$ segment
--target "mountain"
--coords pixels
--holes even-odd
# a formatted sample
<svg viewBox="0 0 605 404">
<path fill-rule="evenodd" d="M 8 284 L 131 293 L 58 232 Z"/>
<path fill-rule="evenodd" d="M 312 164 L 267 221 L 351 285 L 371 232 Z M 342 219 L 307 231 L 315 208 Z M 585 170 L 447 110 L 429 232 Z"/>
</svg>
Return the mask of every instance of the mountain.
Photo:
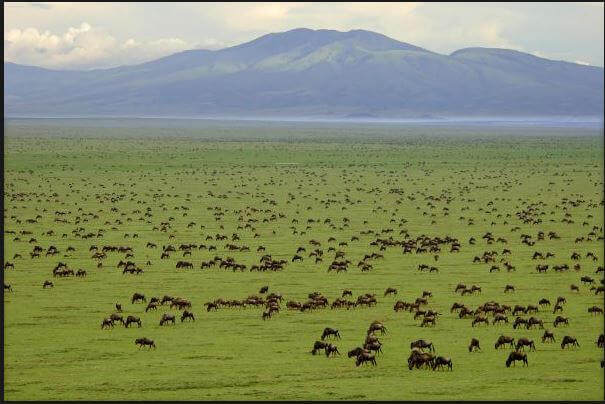
<svg viewBox="0 0 605 404">
<path fill-rule="evenodd" d="M 545 59 L 513 50 L 482 48 L 467 48 L 443 55 L 372 32 L 363 30 L 347 31 L 296 29 L 286 32 L 269 34 L 243 44 L 219 50 L 190 50 L 138 65 L 86 71 L 62 71 L 4 62 L 4 105 L 6 115 L 106 116 L 110 115 L 250 117 L 270 116 L 415 118 L 420 117 L 603 116 L 604 103 L 604 68 Z"/>
</svg>

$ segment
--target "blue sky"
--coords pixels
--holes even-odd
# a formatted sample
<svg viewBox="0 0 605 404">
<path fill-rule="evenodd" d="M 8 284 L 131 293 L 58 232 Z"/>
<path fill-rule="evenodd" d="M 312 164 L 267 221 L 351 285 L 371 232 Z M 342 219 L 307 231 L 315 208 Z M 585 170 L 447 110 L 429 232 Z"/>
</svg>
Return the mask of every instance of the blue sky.
<svg viewBox="0 0 605 404">
<path fill-rule="evenodd" d="M 366 29 L 443 54 L 448 54 L 458 49 L 477 46 L 514 49 L 551 59 L 603 66 L 604 30 L 603 3 L 238 3 L 9 3 L 4 3 L 4 61 L 54 68 L 85 69 L 140 63 L 188 49 L 216 49 L 245 42 L 265 34 L 303 27 L 315 29 L 325 28 L 346 31 L 353 29 Z"/>
</svg>

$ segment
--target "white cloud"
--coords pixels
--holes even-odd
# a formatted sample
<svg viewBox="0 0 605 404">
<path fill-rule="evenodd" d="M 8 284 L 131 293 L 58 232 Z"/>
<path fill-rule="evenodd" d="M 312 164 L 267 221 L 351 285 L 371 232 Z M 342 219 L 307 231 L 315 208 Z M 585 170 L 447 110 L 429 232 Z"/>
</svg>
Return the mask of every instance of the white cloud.
<svg viewBox="0 0 605 404">
<path fill-rule="evenodd" d="M 132 38 L 121 43 L 110 34 L 101 29 L 96 29 L 86 22 L 82 22 L 78 27 L 69 27 L 65 33 L 60 35 L 54 34 L 47 30 L 42 32 L 35 28 L 17 29 L 12 29 L 5 33 L 4 48 L 4 60 L 24 64 L 54 68 L 75 68 L 82 69 L 102 67 L 108 67 L 143 62 L 184 50 L 193 48 L 194 44 L 189 44 L 178 38 L 164 38 L 148 41 L 138 41 Z"/>
</svg>

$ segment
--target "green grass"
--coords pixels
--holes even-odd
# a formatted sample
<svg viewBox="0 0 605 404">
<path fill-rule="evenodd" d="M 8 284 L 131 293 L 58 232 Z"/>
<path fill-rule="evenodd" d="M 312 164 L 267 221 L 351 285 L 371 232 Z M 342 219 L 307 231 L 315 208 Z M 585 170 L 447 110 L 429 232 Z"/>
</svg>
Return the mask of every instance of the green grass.
<svg viewBox="0 0 605 404">
<path fill-rule="evenodd" d="M 604 327 L 603 316 L 591 316 L 586 309 L 594 304 L 603 308 L 603 295 L 596 296 L 579 281 L 584 274 L 601 279 L 594 271 L 603 261 L 603 240 L 573 243 L 598 225 L 597 235 L 603 236 L 603 137 L 573 129 L 477 129 L 310 126 L 213 126 L 209 129 L 102 128 L 5 124 L 5 229 L 18 234 L 4 234 L 5 259 L 16 264 L 3 275 L 14 291 L 4 294 L 5 400 L 125 399 L 194 400 L 218 399 L 427 400 L 465 399 L 532 400 L 604 399 L 602 352 L 594 343 Z M 552 308 L 536 314 L 557 337 L 557 344 L 541 344 L 542 330 L 513 330 L 511 325 L 475 327 L 448 311 L 455 300 L 474 308 L 490 299 L 505 304 L 535 304 L 544 296 L 554 302 L 559 295 L 568 298 L 562 314 L 570 318 L 569 327 L 552 328 Z M 261 308 L 227 309 L 207 313 L 202 304 L 217 298 L 243 299 L 265 285 L 288 300 L 305 301 L 309 292 L 320 291 L 332 301 L 349 287 L 355 297 L 366 292 L 377 293 L 377 306 L 352 310 L 282 311 L 269 320 L 261 321 Z M 451 253 L 444 246 L 437 263 L 430 254 L 403 254 L 398 246 L 382 251 L 368 244 L 378 236 L 360 231 L 394 229 L 378 237 L 403 240 L 402 228 L 413 238 L 422 235 L 457 238 L 462 246 L 460 253 Z M 192 300 L 196 322 L 159 327 L 159 318 L 167 307 L 145 314 L 145 305 L 129 303 L 134 291 L 150 296 L 177 295 Z M 258 262 L 260 244 L 274 257 L 289 260 L 283 272 L 262 273 L 199 269 L 202 260 L 230 256 L 249 266 Z M 345 352 L 361 344 L 370 321 L 382 320 L 388 329 L 377 367 L 357 367 Z M 420 338 L 431 339 L 439 354 L 453 358 L 454 372 L 407 369 L 410 341 Z M 535 339 L 537 351 L 528 354 L 529 367 L 504 367 L 509 349 L 495 350 L 493 345 L 499 334 Z M 443 313 L 434 328 L 421 328 L 410 312 L 393 312 L 395 300 L 414 301 L 425 289 L 434 292 L 428 307 Z M 115 266 L 125 255 L 110 252 L 99 270 L 88 249 L 92 245 L 131 245 L 143 275 L 124 275 Z M 509 247 L 516 272 L 488 273 L 491 264 L 472 264 L 474 255 Z M 339 357 L 311 356 L 310 349 L 326 326 L 340 329 Z M 113 312 L 115 302 L 122 303 L 125 314 L 141 316 L 143 328 L 100 330 L 101 320 Z M 546 264 L 575 264 L 569 257 L 574 250 L 582 255 L 580 271 L 536 273 L 533 251 L 556 253 Z M 191 258 L 177 252 L 160 261 L 161 245 L 184 243 L 215 244 L 219 251 L 194 250 Z M 207 235 L 238 233 L 251 252 L 228 252 L 221 241 L 205 241 Z M 327 267 L 340 241 L 349 242 L 341 248 L 352 263 L 347 273 L 327 273 Z M 52 278 L 52 268 L 60 261 L 88 271 L 87 278 Z M 541 201 L 541 224 L 524 224 L 514 213 Z M 536 240 L 538 231 L 557 231 L 561 239 L 537 241 L 533 248 L 521 243 L 520 234 L 529 234 Z M 370 272 L 362 273 L 355 264 L 371 251 L 385 254 Z M 452 292 L 458 282 L 481 285 L 483 294 L 463 297 Z M 34 245 L 57 247 L 62 253 L 54 257 L 29 258 Z M 321 241 L 325 262 L 316 265 L 309 256 L 311 238 Z M 157 350 L 138 350 L 133 341 L 143 335 L 155 340 Z M 558 343 L 565 334 L 577 337 L 581 347 L 562 351 Z M 85 234 L 105 229 L 104 237 L 84 239 L 71 232 L 82 227 Z M 472 336 L 480 339 L 482 351 L 470 354 L 466 348 Z M 307 247 L 304 263 L 289 262 L 299 246 Z M 416 270 L 419 263 L 439 266 L 439 273 L 423 273 Z M 488 244 L 480 237 L 488 232 L 509 242 Z M 193 261 L 195 270 L 176 270 L 176 261 Z M 168 233 L 151 230 L 162 222 L 172 223 Z M 62 217 L 71 223 L 55 222 L 55 211 L 72 212 Z M 382 297 L 386 287 L 398 288 L 398 296 Z M 503 294 L 505 284 L 514 284 L 516 293 Z M 41 289 L 45 279 L 54 281 L 54 289 Z M 584 257 L 589 250 L 597 254 L 598 262 Z M 580 285 L 580 294 L 570 292 L 570 283 Z M 145 248 L 147 241 L 157 243 L 158 249 Z M 567 212 L 574 223 L 561 222 Z M 388 192 L 393 188 L 403 189 L 403 195 Z M 256 229 L 236 229 L 249 223 Z M 225 212 L 218 222 L 213 213 Z M 77 250 L 64 256 L 69 245 Z M 149 206 L 152 217 L 142 216 Z M 38 223 L 25 223 L 39 215 Z M 563 204 L 565 198 L 579 204 Z M 139 238 L 123 238 L 136 232 Z M 330 217 L 334 228 L 323 221 Z M 25 229 L 34 235 L 19 235 Z"/>
</svg>

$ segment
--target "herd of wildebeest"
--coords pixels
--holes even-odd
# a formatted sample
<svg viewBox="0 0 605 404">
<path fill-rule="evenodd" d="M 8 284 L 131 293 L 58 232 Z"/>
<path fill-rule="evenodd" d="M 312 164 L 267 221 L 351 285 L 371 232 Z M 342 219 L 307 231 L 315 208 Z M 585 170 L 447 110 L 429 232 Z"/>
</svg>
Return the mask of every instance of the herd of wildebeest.
<svg viewBox="0 0 605 404">
<path fill-rule="evenodd" d="M 538 327 L 544 330 L 541 343 L 557 343 L 553 332 L 546 327 L 543 320 L 536 316 L 540 310 L 548 310 L 552 304 L 549 298 L 543 298 L 533 304 L 511 306 L 491 300 L 472 309 L 462 302 L 454 302 L 449 313 L 456 313 L 460 319 L 471 319 L 471 327 L 501 323 L 512 324 L 513 329 Z M 432 254 L 431 258 L 436 262 L 443 247 L 449 246 L 449 252 L 460 252 L 461 244 L 458 239 L 447 236 L 443 238 L 423 236 L 411 237 L 407 231 L 401 230 L 402 239 L 377 237 L 368 244 L 384 251 L 389 248 L 398 248 L 405 254 Z M 344 289 L 341 297 L 331 301 L 319 292 L 309 293 L 308 300 L 300 302 L 292 300 L 285 302 L 286 309 L 302 312 L 323 309 L 352 309 L 377 305 L 376 293 L 365 293 L 352 300 L 352 291 Z M 262 307 L 262 321 L 281 311 L 283 299 L 281 293 L 268 293 L 269 286 L 263 286 L 258 293 L 239 299 L 228 300 L 220 298 L 202 304 L 208 312 L 229 308 Z M 453 370 L 452 358 L 445 356 L 436 356 L 434 344 L 430 340 L 420 339 L 410 343 L 409 369 L 429 368 L 435 370 L 445 368 Z M 256 265 L 237 263 L 233 257 L 215 257 L 198 265 L 200 269 L 216 268 L 235 271 L 281 271 L 288 264 L 288 260 L 274 258 L 269 254 L 263 254 Z M 382 353 L 382 344 L 375 333 L 385 334 L 388 328 L 376 320 L 369 325 L 366 338 L 361 345 L 348 351 L 348 357 L 355 359 L 356 367 L 366 363 L 377 365 L 376 356 Z M 419 327 L 433 327 L 442 314 L 428 308 L 433 295 L 431 291 L 423 291 L 422 295 L 413 300 L 396 300 L 392 310 L 412 313 L 414 319 L 420 319 Z M 144 274 L 144 269 L 129 259 L 134 257 L 132 246 L 92 245 L 88 249 L 98 268 L 103 268 L 103 262 L 110 253 L 124 254 L 116 266 L 122 269 L 122 274 Z M 168 296 L 147 298 L 144 294 L 135 292 L 130 299 L 131 304 L 146 303 L 145 312 L 167 305 L 182 311 L 180 321 L 195 321 L 192 302 L 185 298 Z M 501 334 L 494 343 L 495 349 L 508 346 L 513 349 L 504 362 L 507 367 L 519 360 L 529 366 L 527 354 L 523 349 L 535 350 L 535 342 L 528 338 L 515 338 Z M 333 260 L 327 265 L 327 271 L 346 272 L 351 262 L 339 247 L 347 246 L 347 242 L 336 243 L 336 238 L 329 237 L 327 252 L 334 252 Z M 116 302 L 115 311 L 101 321 L 101 329 L 111 329 L 118 323 L 127 328 L 134 324 L 142 328 L 142 320 L 135 315 L 122 316 L 122 304 Z M 339 330 L 326 326 L 319 340 L 315 341 L 311 353 L 314 355 L 323 350 L 327 357 L 341 354 L 336 345 L 325 341 L 328 337 L 340 338 Z M 496 250 L 485 251 L 482 256 L 475 256 L 472 263 L 495 263 L 498 256 L 508 272 L 517 270 L 505 259 L 513 252 L 505 247 L 500 253 Z M 87 270 L 69 268 L 68 263 L 58 262 L 51 272 L 53 277 L 87 277 Z M 32 236 L 28 243 L 35 244 L 29 257 L 34 260 L 42 254 L 53 256 L 62 253 L 53 245 L 43 249 Z M 193 249 L 216 251 L 216 245 L 188 243 L 177 246 L 183 257 L 190 256 Z M 603 279 L 596 282 L 592 276 L 579 276 L 580 283 L 590 286 L 589 292 L 599 295 L 604 292 Z M 308 255 L 317 264 L 323 263 L 324 251 L 321 242 L 313 239 L 309 241 L 311 251 Z M 356 265 L 362 272 L 373 269 L 371 261 L 383 258 L 382 254 L 370 251 Z M 459 283 L 451 293 L 481 294 L 481 286 Z M 581 346 L 576 338 L 562 332 L 560 338 L 561 349 Z M 526 233 L 520 236 L 523 242 L 533 246 L 536 242 L 545 238 L 544 232 L 538 231 L 535 239 Z M 159 326 L 175 324 L 176 315 L 163 312 L 159 321 Z M 135 344 L 140 347 L 156 348 L 154 341 L 146 337 L 135 339 Z M 166 259 L 178 249 L 169 244 L 163 246 L 158 258 Z M 566 297 L 557 296 L 552 313 L 563 313 Z M 543 261 L 556 255 L 552 252 L 536 251 L 530 259 Z M 559 328 L 569 324 L 570 319 L 558 314 L 552 324 L 552 328 Z M 306 246 L 300 246 L 289 261 L 302 261 L 307 250 Z M 506 240 L 499 236 L 497 241 L 490 231 L 481 236 L 489 244 L 496 242 L 507 244 Z M 102 237 L 103 231 L 93 234 L 82 234 L 83 227 L 71 231 L 80 238 Z M 224 250 L 250 251 L 247 245 L 238 246 L 229 242 L 223 246 Z M 602 227 L 594 226 L 587 236 L 602 240 Z M 223 241 L 229 239 L 226 234 L 207 235 L 205 241 Z M 472 338 L 468 347 L 469 352 L 481 350 L 479 339 Z M 194 269 L 193 262 L 178 260 L 175 268 Z M 581 255 L 574 251 L 569 259 L 576 262 L 574 269 L 579 272 Z M 603 315 L 603 308 L 594 305 L 586 308 L 592 315 Z M 536 271 L 541 273 L 550 270 L 550 264 L 536 264 Z M 170 220 L 153 229 L 165 232 L 171 227 Z M 528 209 L 520 215 L 525 221 L 532 220 L 532 209 Z M 566 264 L 552 266 L 553 271 L 567 271 L 571 268 Z M 385 290 L 383 297 L 398 294 L 397 288 L 390 287 Z M 420 264 L 418 270 L 438 271 L 438 267 Z M 604 346 L 604 335 L 600 334 L 594 342 L 599 348 Z M 515 292 L 514 285 L 506 284 L 503 293 Z M 42 282 L 42 288 L 53 287 L 53 282 L 47 279 Z M 6 260 L 4 270 L 15 269 L 14 263 Z M 584 257 L 597 261 L 596 254 L 589 252 Z M 569 291 L 579 293 L 579 287 L 571 283 Z M 13 287 L 5 282 L 4 292 L 13 292 Z M 55 217 L 61 217 L 70 212 L 55 211 Z M 233 242 L 241 238 L 236 232 L 229 238 Z M 76 215 L 75 221 L 77 225 L 86 214 Z M 552 239 L 560 236 L 551 231 L 547 236 Z M 477 239 L 470 237 L 467 245 L 474 245 Z M 156 249 L 157 245 L 148 241 L 147 248 Z M 595 274 L 603 273 L 603 266 L 597 266 Z M 265 252 L 266 247 L 259 245 L 256 252 Z M 494 264 L 488 271 L 500 270 L 499 266 Z M 381 233 L 392 233 L 394 229 L 382 229 Z M 13 260 L 22 259 L 21 254 L 15 254 Z M 21 231 L 20 235 L 31 235 L 31 232 Z M 518 315 L 534 314 L 527 319 Z M 76 251 L 70 245 L 65 252 Z M 352 236 L 351 241 L 359 240 L 358 236 Z M 52 235 L 54 230 L 49 230 L 46 235 Z M 138 236 L 125 234 L 125 238 Z M 16 234 L 7 229 L 6 234 Z M 12 241 L 20 241 L 17 235 Z M 33 221 L 41 219 L 39 214 Z M 249 222 L 244 228 L 252 227 Z M 137 209 L 131 213 L 141 213 Z"/>
<path fill-rule="evenodd" d="M 184 271 L 211 270 L 263 272 L 283 271 L 298 262 L 309 262 L 328 273 L 366 272 L 378 270 L 386 251 L 396 251 L 404 258 L 409 255 L 422 256 L 426 261 L 413 270 L 440 273 L 440 254 L 456 254 L 465 249 L 479 248 L 478 243 L 485 245 L 485 250 L 468 262 L 469 267 L 479 266 L 487 273 L 518 270 L 509 260 L 516 250 L 509 246 L 508 238 L 514 237 L 535 250 L 527 259 L 534 263 L 536 274 L 576 271 L 578 282 L 569 285 L 569 294 L 588 293 L 598 296 L 604 294 L 603 265 L 598 265 L 597 252 L 580 253 L 576 251 L 568 256 L 538 248 L 543 241 L 561 239 L 559 232 L 541 230 L 547 204 L 518 198 L 516 213 L 498 214 L 493 201 L 487 204 L 500 224 L 510 225 L 510 235 L 482 232 L 462 241 L 453 235 L 437 236 L 414 234 L 406 229 L 407 219 L 389 219 L 393 227 L 372 230 L 372 217 L 357 218 L 366 228 L 345 239 L 337 235 L 349 229 L 351 218 L 314 217 L 300 224 L 299 210 L 294 217 L 278 211 L 276 199 L 265 193 L 263 204 L 232 210 L 217 205 L 208 207 L 208 214 L 186 224 L 185 229 L 198 229 L 204 234 L 208 222 L 215 221 L 219 231 L 209 231 L 199 239 L 174 243 L 180 230 L 173 225 L 175 218 L 154 222 L 154 216 L 171 208 L 187 218 L 192 207 L 182 205 L 169 207 L 166 203 L 125 211 L 119 208 L 120 203 L 130 200 L 142 205 L 149 205 L 150 201 L 135 193 L 98 192 L 87 197 L 96 199 L 97 209 L 43 209 L 32 218 L 23 218 L 13 215 L 4 236 L 12 235 L 12 241 L 33 245 L 27 258 L 18 253 L 4 263 L 4 270 L 19 270 L 27 266 L 27 260 L 59 256 L 65 257 L 48 269 L 48 279 L 40 279 L 41 288 L 53 289 L 55 279 L 82 278 L 108 267 L 108 257 L 119 261 L 114 269 L 126 276 L 143 276 L 154 267 L 152 260 L 138 261 L 134 257 L 144 255 L 127 243 L 117 245 L 100 243 L 106 233 L 106 229 L 86 230 L 84 224 L 108 213 L 118 216 L 113 222 L 108 220 L 103 224 L 116 233 L 127 222 L 139 221 L 159 235 L 156 240 L 145 240 L 147 252 L 161 263 L 179 254 L 175 269 Z M 352 290 L 342 290 L 341 296 L 331 300 L 319 291 L 309 292 L 306 301 L 288 300 L 265 284 L 257 292 L 238 299 L 219 298 L 201 303 L 182 296 L 147 296 L 141 291 L 134 291 L 127 304 L 145 304 L 145 312 L 166 308 L 178 310 L 180 314 L 165 312 L 159 314 L 159 326 L 174 326 L 178 317 L 183 322 L 196 320 L 196 307 L 209 316 L 218 310 L 260 308 L 259 321 L 270 321 L 283 310 L 305 312 L 320 310 L 359 310 L 377 305 L 379 299 L 396 299 L 393 304 L 393 312 L 411 315 L 418 323 L 420 334 L 425 327 L 435 327 L 442 315 L 455 316 L 468 322 L 469 330 L 506 323 L 513 329 L 544 329 L 540 344 L 560 343 L 561 349 L 571 349 L 592 343 L 603 349 L 604 334 L 595 334 L 593 341 L 581 341 L 564 330 L 575 319 L 564 316 L 567 296 L 545 296 L 538 300 L 512 306 L 491 300 L 470 308 L 461 297 L 482 294 L 482 285 L 460 283 L 451 292 L 451 296 L 461 296 L 453 302 L 449 313 L 441 313 L 431 307 L 432 291 L 426 290 L 419 296 L 398 300 L 398 289 L 390 286 L 379 296 L 372 291 L 353 297 Z M 480 341 L 470 335 L 468 350 L 470 354 L 494 343 L 494 349 L 511 348 L 510 352 L 503 356 L 503 365 L 509 367 L 517 362 L 529 367 L 531 351 L 536 350 L 536 341 L 527 337 L 514 338 L 503 332 L 491 341 Z M 42 231 L 42 235 L 84 242 L 91 261 L 88 269 L 70 267 L 68 257 L 77 249 L 69 244 L 63 252 L 53 245 L 41 246 L 33 231 L 12 230 L 22 224 L 36 226 L 40 220 L 51 216 L 55 227 Z M 428 339 L 409 340 L 410 352 L 407 363 L 409 369 L 453 369 L 453 359 L 446 354 L 436 355 L 437 347 Z M 270 239 L 270 234 L 261 235 L 256 226 L 259 221 L 267 225 L 287 221 L 292 235 L 309 240 L 288 254 L 268 253 L 262 239 Z M 384 322 L 374 321 L 368 327 L 365 339 L 357 346 L 346 350 L 356 366 L 378 364 L 377 357 L 383 354 L 380 337 L 388 332 Z M 427 210 L 421 215 L 431 217 L 431 224 L 435 223 L 436 215 L 429 212 L 439 203 L 447 204 L 455 198 L 446 190 L 434 196 L 418 191 L 406 194 L 401 188 L 389 188 L 388 193 L 396 198 L 398 204 L 424 199 Z M 335 342 L 342 337 L 334 324 L 327 324 L 317 341 L 308 341 L 313 355 L 323 352 L 327 358 L 341 354 Z M 116 308 L 97 324 L 103 330 L 111 330 L 118 324 L 146 329 L 140 317 L 133 315 L 123 315 L 123 302 L 111 302 Z M 55 201 L 59 194 L 17 191 L 13 178 L 5 189 L 6 206 L 28 200 Z M 577 198 L 562 197 L 556 208 L 566 212 L 560 223 L 574 223 L 570 208 L 582 206 L 593 209 L 604 206 Z M 363 202 L 350 197 L 348 188 L 342 193 L 328 193 L 319 203 L 322 208 L 354 206 Z M 603 224 L 590 224 L 584 220 L 585 233 L 573 235 L 574 244 L 603 240 Z M 365 245 L 365 252 L 358 260 L 346 253 L 350 243 Z M 306 237 L 318 227 L 327 228 L 332 235 L 324 241 Z M 153 339 L 146 335 L 134 340 L 135 346 L 159 349 Z M 473 200 L 467 199 L 459 220 L 462 225 L 474 226 L 477 219 L 463 215 Z M 208 252 L 215 257 L 196 261 L 191 258 L 195 250 Z M 237 227 L 226 231 L 223 221 L 228 214 L 236 221 Z M 593 316 L 603 315 L 603 307 L 592 305 L 584 309 Z M 239 252 L 257 253 L 256 259 L 252 262 L 236 257 Z M 377 197 L 379 188 L 363 188 L 357 183 L 357 190 Z M 539 314 L 552 311 L 556 316 L 551 324 L 543 320 Z M 19 293 L 19 287 L 4 282 L 5 293 Z M 521 227 L 515 224 L 531 225 L 535 232 L 518 234 Z M 515 285 L 505 284 L 502 294 L 515 293 Z M 387 210 L 375 201 L 372 213 L 383 213 Z M 122 235 L 124 239 L 139 239 L 139 234 L 131 231 Z M 227 194 L 217 195 L 208 190 L 210 197 L 228 199 Z M 251 240 L 259 245 L 245 245 L 241 239 Z M 297 198 L 288 192 L 287 205 Z M 444 205 L 442 215 L 449 216 L 449 209 Z M 162 193 L 158 188 L 157 196 L 180 196 Z M 71 233 L 58 230 L 72 226 Z M 187 194 L 187 202 L 194 196 Z"/>
</svg>

